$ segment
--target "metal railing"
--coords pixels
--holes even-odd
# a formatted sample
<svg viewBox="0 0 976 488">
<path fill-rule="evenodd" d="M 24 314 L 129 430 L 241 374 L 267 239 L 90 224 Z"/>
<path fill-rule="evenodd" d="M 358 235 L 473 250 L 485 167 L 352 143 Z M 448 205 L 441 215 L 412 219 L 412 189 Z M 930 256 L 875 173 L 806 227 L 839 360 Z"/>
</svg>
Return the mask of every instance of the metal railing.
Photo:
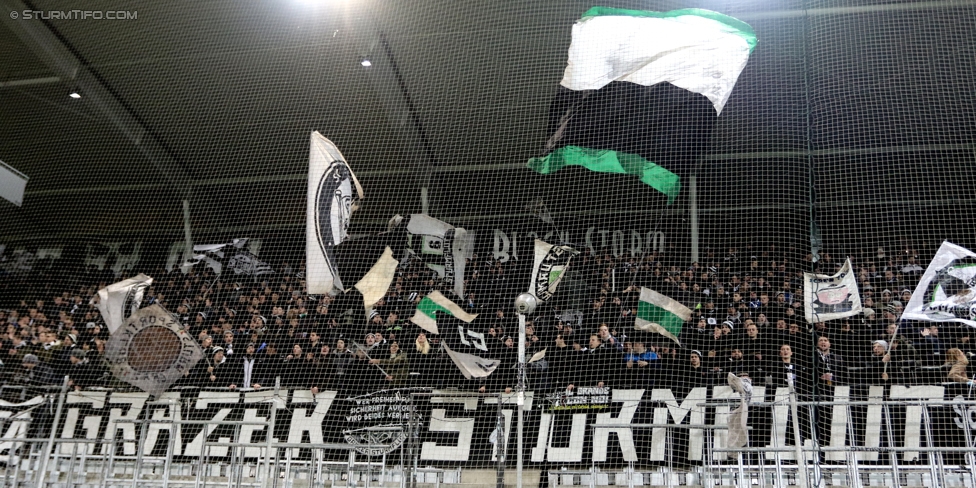
<svg viewBox="0 0 976 488">
<path fill-rule="evenodd" d="M 154 418 L 148 413 L 138 418 L 112 418 L 116 431 L 99 438 L 65 438 L 62 423 L 69 393 L 67 382 L 55 393 L 47 392 L 44 402 L 24 411 L 39 414 L 0 418 L 1 487 L 109 488 L 182 487 L 205 488 L 293 488 L 299 486 L 392 486 L 414 488 L 418 485 L 459 484 L 461 469 L 456 465 L 420 466 L 419 422 L 405 422 L 406 440 L 397 452 L 374 456 L 357 455 L 357 449 L 383 446 L 330 443 L 285 442 L 274 437 L 277 410 L 285 407 L 278 385 L 264 402 L 272 405 L 266 418 L 255 420 L 193 420 L 176 417 Z M 807 415 L 787 414 L 787 422 L 810 421 L 808 432 L 780 445 L 778 436 L 770 435 L 771 445 L 732 449 L 724 446 L 716 432 L 729 428 L 716 423 L 588 423 L 591 434 L 601 429 L 663 429 L 667 446 L 674 443 L 676 431 L 695 429 L 703 432 L 702 462 L 675 464 L 675 449 L 667 449 L 664 462 L 630 461 L 625 465 L 601 463 L 591 459 L 589 469 L 576 465 L 543 464 L 547 469 L 550 488 L 570 483 L 588 486 L 696 485 L 709 486 L 723 485 L 772 487 L 841 485 L 853 488 L 875 485 L 905 487 L 923 484 L 929 488 L 976 487 L 976 455 L 970 422 L 960 422 L 965 445 L 951 448 L 938 444 L 931 409 L 957 407 L 965 411 L 976 408 L 976 400 L 921 399 L 872 401 L 849 400 L 791 401 Z M 854 423 L 846 422 L 846 435 L 852 445 L 832 445 L 819 437 L 824 427 L 816 425 L 819 409 L 830 408 L 851 418 L 854 408 L 869 407 L 881 410 L 878 435 L 885 434 L 883 445 L 854 445 Z M 504 485 L 504 473 L 515 468 L 502 413 L 503 395 L 456 392 L 412 392 L 410 412 L 415 411 L 414 402 L 445 395 L 497 398 L 498 457 L 493 461 L 497 476 L 493 486 Z M 891 410 L 912 407 L 920 413 L 919 445 L 900 445 L 894 436 L 898 427 Z M 176 432 L 190 426 L 202 427 L 198 457 L 177 456 Z M 705 409 L 738 404 L 736 399 L 695 402 L 694 407 Z M 265 432 L 263 441 L 243 442 L 245 427 Z M 149 441 L 151 431 L 168 432 L 165 450 Z M 783 408 L 784 401 L 751 401 L 750 408 Z M 772 431 L 786 430 L 781 417 L 770 414 Z M 902 453 L 918 453 L 920 462 L 906 463 L 898 459 Z M 865 462 L 860 453 L 877 453 L 880 462 Z M 124 424 L 134 431 L 135 438 L 117 435 Z M 210 440 L 217 428 L 227 430 L 226 439 Z M 843 453 L 843 462 L 827 459 L 831 453 Z M 173 404 L 167 400 L 145 403 L 155 407 Z M 336 453 L 346 452 L 346 461 L 336 460 Z"/>
</svg>

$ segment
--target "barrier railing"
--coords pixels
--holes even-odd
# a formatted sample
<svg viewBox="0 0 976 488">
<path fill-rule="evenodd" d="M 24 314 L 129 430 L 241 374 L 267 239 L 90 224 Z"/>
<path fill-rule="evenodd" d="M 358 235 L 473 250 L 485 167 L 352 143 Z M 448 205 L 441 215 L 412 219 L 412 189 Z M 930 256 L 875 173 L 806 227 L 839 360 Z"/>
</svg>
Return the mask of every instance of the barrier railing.
<svg viewBox="0 0 976 488">
<path fill-rule="evenodd" d="M 65 382 L 57 392 L 44 392 L 43 400 L 24 407 L 23 413 L 0 419 L 1 488 L 15 487 L 102 488 L 132 488 L 184 486 L 207 487 L 289 488 L 323 486 L 398 486 L 402 488 L 462 483 L 464 468 L 455 463 L 421 463 L 420 416 L 414 416 L 417 402 L 432 402 L 435 398 L 493 403 L 498 455 L 480 469 L 493 468 L 496 477 L 474 484 L 503 487 L 506 472 L 514 473 L 518 450 L 508 442 L 512 416 L 502 411 L 503 405 L 512 405 L 509 395 L 456 392 L 411 392 L 405 421 L 398 426 L 367 427 L 376 432 L 393 429 L 406 432 L 403 445 L 371 445 L 373 436 L 365 436 L 367 446 L 343 442 L 293 442 L 275 437 L 278 410 L 288 408 L 278 386 L 254 405 L 270 404 L 266 418 L 239 420 L 216 418 L 202 420 L 152 414 L 153 407 L 177 408 L 173 398 L 146 402 L 145 413 L 125 419 L 121 412 L 108 420 L 111 426 L 103 437 L 73 438 L 72 430 L 80 427 L 66 422 L 68 398 L 71 394 Z M 965 412 L 976 411 L 976 399 L 849 400 L 799 401 L 792 402 L 806 414 L 787 413 L 786 422 L 808 421 L 806 435 L 787 435 L 785 443 L 772 434 L 769 444 L 729 449 L 718 433 L 729 428 L 719 422 L 695 422 L 612 423 L 586 422 L 591 439 L 599 430 L 663 431 L 665 445 L 672 446 L 679 431 L 702 431 L 703 453 L 700 461 L 675 463 L 675 450 L 669 448 L 663 461 L 629 460 L 624 464 L 588 459 L 589 468 L 570 462 L 527 463 L 531 471 L 547 473 L 549 487 L 571 484 L 590 486 L 696 485 L 707 486 L 725 485 L 775 487 L 798 486 L 814 487 L 838 485 L 856 488 L 872 485 L 903 487 L 923 485 L 931 488 L 976 487 L 976 457 L 973 432 L 968 417 L 959 423 L 965 444 L 957 446 L 940 445 L 933 410 L 948 409 Z M 879 445 L 838 445 L 820 437 L 827 427 L 816 424 L 828 407 L 834 415 L 854 416 L 855 409 L 876 408 L 880 414 L 874 435 L 886 437 Z M 920 435 L 916 445 L 896 439 L 899 426 L 892 413 L 907 410 L 918 413 Z M 190 427 L 200 428 L 198 457 L 191 457 L 176 447 L 179 432 Z M 688 403 L 698 409 L 737 406 L 738 399 L 714 399 Z M 784 408 L 785 402 L 752 401 L 749 408 Z M 852 421 L 831 434 L 856 438 Z M 787 430 L 780 415 L 770 415 L 772 431 Z M 369 451 L 390 448 L 392 452 L 372 455 L 356 454 L 363 448 Z M 165 432 L 168 437 L 161 450 L 153 438 Z M 82 427 L 98 433 L 94 421 L 87 419 Z M 136 436 L 125 439 L 118 430 L 132 429 Z M 918 461 L 904 461 L 906 453 L 918 453 Z M 210 437 L 218 428 L 227 430 L 215 440 Z M 256 431 L 264 431 L 264 438 L 250 441 Z M 337 453 L 345 453 L 345 461 L 337 459 Z M 869 462 L 865 453 L 877 454 Z"/>
</svg>

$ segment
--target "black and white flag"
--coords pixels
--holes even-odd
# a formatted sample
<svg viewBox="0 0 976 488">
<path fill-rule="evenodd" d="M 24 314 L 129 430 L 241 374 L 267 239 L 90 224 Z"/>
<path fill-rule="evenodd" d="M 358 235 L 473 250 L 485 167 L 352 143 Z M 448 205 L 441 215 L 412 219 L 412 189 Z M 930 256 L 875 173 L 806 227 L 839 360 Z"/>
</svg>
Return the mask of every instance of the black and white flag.
<svg viewBox="0 0 976 488">
<path fill-rule="evenodd" d="M 418 306 L 418 310 L 412 320 L 430 333 L 436 330 L 438 341 L 466 379 L 487 377 L 498 368 L 500 363 L 491 347 L 498 347 L 499 342 L 486 336 L 492 320 L 476 315 L 470 315 L 459 310 L 451 310 L 458 307 L 435 291 L 431 301 L 422 301 Z M 436 325 L 433 319 L 437 311 L 442 312 L 436 316 Z M 434 327 L 423 327 L 426 325 L 434 325 Z"/>
<path fill-rule="evenodd" d="M 446 343 L 443 346 L 448 355 L 466 379 L 479 378 L 483 378 L 488 376 L 497 368 L 500 363 L 497 359 L 492 359 L 478 355 L 465 353 L 451 349 Z"/>
<path fill-rule="evenodd" d="M 553 296 L 573 257 L 580 253 L 572 247 L 561 245 L 552 245 L 536 238 L 534 249 L 534 263 L 530 285 L 529 292 L 541 302 L 546 302 Z"/>
<path fill-rule="evenodd" d="M 258 276 L 275 273 L 273 269 L 268 263 L 262 261 L 253 253 L 246 248 L 249 238 L 237 238 L 228 243 L 193 245 L 193 260 L 187 262 L 182 265 L 184 269 L 203 263 L 207 267 L 211 268 L 217 276 L 232 271 L 236 275 Z"/>
<path fill-rule="evenodd" d="M 105 346 L 105 360 L 110 370 L 115 377 L 154 395 L 159 395 L 193 368 L 199 360 L 203 358 L 204 352 L 196 341 L 167 310 L 157 304 L 140 309 L 127 318 L 123 326 L 114 331 Z"/>
<path fill-rule="evenodd" d="M 976 253 L 957 245 L 944 241 L 923 275 L 902 314 L 902 319 L 941 322 L 958 322 L 963 323 L 976 328 Z"/>
<path fill-rule="evenodd" d="M 386 294 L 395 277 L 396 268 L 400 263 L 395 256 L 402 256 L 405 251 L 406 233 L 405 226 L 399 224 L 401 219 L 394 217 L 391 221 L 387 232 L 347 239 L 333 250 L 332 268 L 335 279 L 351 285 L 345 291 L 349 293 L 355 290 L 362 294 L 365 307 L 368 309 Z"/>
<path fill-rule="evenodd" d="M 438 273 L 444 284 L 451 287 L 458 297 L 464 297 L 464 277 L 466 258 L 470 256 L 472 243 L 471 236 L 462 228 L 456 227 L 423 214 L 416 214 L 411 216 L 410 220 L 407 225 L 407 247 L 426 264 L 428 268 Z"/>
<path fill-rule="evenodd" d="M 849 258 L 840 270 L 833 275 L 825 275 L 810 273 L 804 273 L 804 285 L 805 317 L 808 323 L 818 323 L 853 316 L 861 313 L 862 307 L 855 274 Z"/>
<path fill-rule="evenodd" d="M 336 261 L 335 247 L 346 239 L 351 215 L 364 195 L 362 187 L 336 146 L 318 132 L 312 132 L 310 144 L 306 226 L 306 277 L 309 294 L 333 294 L 334 290 L 341 291 L 346 290 L 339 278 Z"/>
<path fill-rule="evenodd" d="M 144 274 L 140 274 L 134 277 L 112 284 L 98 291 L 99 301 L 96 305 L 107 327 L 110 334 L 115 332 L 126 320 L 130 316 L 138 310 L 141 306 L 144 294 L 154 279 Z"/>
<path fill-rule="evenodd" d="M 269 264 L 260 260 L 253 254 L 247 251 L 241 251 L 231 256 L 228 261 L 227 267 L 229 271 L 233 271 L 236 274 L 241 274 L 251 276 L 259 276 L 268 274 L 272 274 L 275 272 Z"/>
</svg>

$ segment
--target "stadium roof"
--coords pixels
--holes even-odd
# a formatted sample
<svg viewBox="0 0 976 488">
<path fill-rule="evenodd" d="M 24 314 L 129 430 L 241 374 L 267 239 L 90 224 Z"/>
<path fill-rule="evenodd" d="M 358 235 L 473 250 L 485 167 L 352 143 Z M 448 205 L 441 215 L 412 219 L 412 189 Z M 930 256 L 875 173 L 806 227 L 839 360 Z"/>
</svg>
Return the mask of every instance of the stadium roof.
<svg viewBox="0 0 976 488">
<path fill-rule="evenodd" d="M 10 238 L 133 232 L 150 228 L 180 234 L 183 198 L 190 198 L 195 228 L 206 231 L 303 227 L 309 132 L 317 129 L 338 144 L 368 190 L 360 222 L 383 222 L 392 214 L 420 211 L 420 186 L 429 185 L 432 215 L 461 220 L 479 215 L 520 213 L 533 194 L 523 182 L 547 185 L 551 207 L 584 211 L 599 201 L 619 211 L 663 206 L 659 195 L 615 200 L 631 183 L 595 185 L 569 174 L 545 179 L 523 168 L 527 158 L 542 152 L 550 101 L 563 73 L 572 24 L 591 2 L 380 2 L 375 0 L 160 2 L 121 5 L 105 1 L 0 0 L 0 159 L 31 177 L 22 208 L 1 202 L 0 233 Z M 760 42 L 722 115 L 700 178 L 703 210 L 735 207 L 761 209 L 795 205 L 802 215 L 810 176 L 808 156 L 817 159 L 821 201 L 969 201 L 971 186 L 950 182 L 972 178 L 973 135 L 976 131 L 976 8 L 973 1 L 912 3 L 852 1 L 708 2 L 606 2 L 621 7 L 661 10 L 688 7 L 710 8 L 740 18 L 754 26 Z M 905 191 L 934 161 L 945 163 L 929 184 L 945 178 L 950 184 Z M 868 184 L 854 193 L 846 179 L 851 172 Z M 122 21 L 103 18 L 123 7 Z"/>
</svg>

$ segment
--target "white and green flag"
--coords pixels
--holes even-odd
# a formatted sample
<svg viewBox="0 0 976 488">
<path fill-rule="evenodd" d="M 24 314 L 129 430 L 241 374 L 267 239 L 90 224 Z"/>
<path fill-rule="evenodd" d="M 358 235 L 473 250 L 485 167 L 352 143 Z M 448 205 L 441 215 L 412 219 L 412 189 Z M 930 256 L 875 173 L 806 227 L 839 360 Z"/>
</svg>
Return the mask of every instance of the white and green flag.
<svg viewBox="0 0 976 488">
<path fill-rule="evenodd" d="M 530 284 L 529 293 L 536 297 L 540 302 L 546 302 L 553 296 L 573 257 L 579 254 L 577 250 L 569 246 L 549 244 L 539 239 L 535 239 L 534 252 L 534 265 Z"/>
<path fill-rule="evenodd" d="M 905 308 L 901 319 L 937 322 L 957 322 L 976 327 L 976 253 L 963 247 L 944 241 L 924 273 Z"/>
<path fill-rule="evenodd" d="M 597 90 L 615 81 L 623 81 L 645 86 L 666 82 L 694 93 L 702 94 L 711 101 L 716 111 L 720 114 L 757 41 L 754 31 L 748 24 L 728 16 L 704 9 L 685 9 L 666 12 L 641 11 L 594 6 L 574 24 L 568 62 L 561 85 L 571 90 Z"/>
<path fill-rule="evenodd" d="M 593 172 L 635 175 L 641 181 L 667 196 L 669 206 L 680 193 L 681 179 L 692 174 L 697 162 L 708 146 L 713 129 L 757 43 L 755 32 L 748 24 L 732 17 L 704 9 L 686 9 L 662 12 L 602 7 L 592 7 L 574 24 L 566 69 L 550 109 L 548 138 L 542 155 L 529 159 L 527 166 L 538 173 L 551 174 L 569 166 L 581 166 Z"/>
<path fill-rule="evenodd" d="M 685 322 L 691 319 L 692 312 L 688 307 L 672 299 L 650 289 L 642 287 L 639 300 L 637 315 L 634 329 L 661 334 L 679 344 L 678 337 Z"/>
<path fill-rule="evenodd" d="M 438 291 L 434 291 L 422 299 L 418 304 L 415 314 L 410 320 L 417 325 L 427 331 L 436 334 L 440 334 L 437 325 L 436 313 L 439 312 L 452 316 L 466 323 L 470 323 L 479 315 L 466 313 L 462 308 L 446 297 Z"/>
</svg>

